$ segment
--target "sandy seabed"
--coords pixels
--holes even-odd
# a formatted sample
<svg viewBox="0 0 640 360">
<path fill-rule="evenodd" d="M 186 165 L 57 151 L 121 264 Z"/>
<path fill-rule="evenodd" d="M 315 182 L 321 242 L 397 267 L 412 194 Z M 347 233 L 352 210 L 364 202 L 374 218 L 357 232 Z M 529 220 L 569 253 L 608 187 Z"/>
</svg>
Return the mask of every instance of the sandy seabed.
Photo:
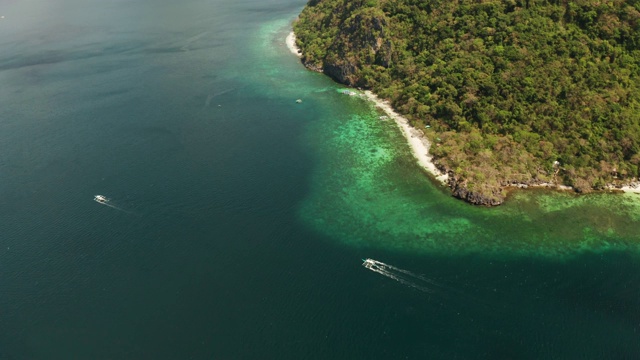
<svg viewBox="0 0 640 360">
<path fill-rule="evenodd" d="M 420 166 L 435 177 L 441 183 L 446 184 L 448 180 L 448 175 L 437 168 L 433 162 L 433 159 L 429 152 L 431 144 L 421 130 L 416 129 L 410 125 L 408 120 L 396 112 L 387 101 L 381 99 L 370 91 L 365 91 L 364 93 L 368 99 L 395 121 L 410 146 L 412 153 Z M 300 58 L 303 56 L 301 50 L 297 47 L 295 34 L 292 30 L 285 39 L 286 45 L 290 52 Z M 640 194 L 640 185 L 635 184 L 633 185 L 627 185 L 617 189 L 626 192 Z M 558 188 L 558 186 L 551 184 L 542 184 L 537 187 L 553 187 Z M 560 186 L 560 190 L 572 190 L 572 187 Z"/>
<path fill-rule="evenodd" d="M 408 120 L 396 112 L 387 101 L 380 99 L 370 91 L 365 91 L 366 98 L 373 102 L 376 106 L 384 111 L 388 116 L 394 120 L 409 143 L 411 150 L 419 165 L 428 172 L 434 176 L 439 182 L 446 183 L 448 179 L 448 175 L 442 172 L 435 166 L 429 153 L 429 149 L 431 144 L 421 131 L 414 128 L 409 124 Z M 286 46 L 295 56 L 302 57 L 302 53 L 296 45 L 296 39 L 293 30 L 286 38 Z"/>
<path fill-rule="evenodd" d="M 403 135 L 407 140 L 413 154 L 420 166 L 435 177 L 440 182 L 446 184 L 448 179 L 448 175 L 437 168 L 433 162 L 433 158 L 429 153 L 430 143 L 422 131 L 412 127 L 407 119 L 396 112 L 387 101 L 381 99 L 370 91 L 363 92 L 369 100 L 373 102 L 376 106 L 384 111 L 388 116 L 394 120 L 400 129 Z"/>
</svg>

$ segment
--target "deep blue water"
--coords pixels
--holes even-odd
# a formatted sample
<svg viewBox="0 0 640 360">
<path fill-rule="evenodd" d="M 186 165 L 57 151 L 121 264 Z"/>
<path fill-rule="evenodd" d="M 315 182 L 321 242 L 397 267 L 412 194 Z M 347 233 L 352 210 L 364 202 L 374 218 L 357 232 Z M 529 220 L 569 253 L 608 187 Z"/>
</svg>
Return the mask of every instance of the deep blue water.
<svg viewBox="0 0 640 360">
<path fill-rule="evenodd" d="M 634 252 L 585 253 L 564 261 L 482 254 L 417 254 L 375 247 L 350 246 L 310 227 L 300 216 L 300 207 L 312 190 L 313 173 L 323 160 L 317 146 L 308 146 L 316 124 L 328 115 L 360 109 L 335 95 L 322 95 L 322 89 L 335 87 L 328 78 L 306 71 L 284 46 L 283 39 L 304 0 L 234 1 L 221 0 L 151 1 L 0 0 L 0 6 L 0 104 L 0 359 L 629 359 L 640 358 L 640 262 Z M 368 256 L 428 277 L 430 292 L 424 292 L 362 268 L 360 259 Z M 118 209 L 93 202 L 95 194 L 105 194 Z"/>
</svg>

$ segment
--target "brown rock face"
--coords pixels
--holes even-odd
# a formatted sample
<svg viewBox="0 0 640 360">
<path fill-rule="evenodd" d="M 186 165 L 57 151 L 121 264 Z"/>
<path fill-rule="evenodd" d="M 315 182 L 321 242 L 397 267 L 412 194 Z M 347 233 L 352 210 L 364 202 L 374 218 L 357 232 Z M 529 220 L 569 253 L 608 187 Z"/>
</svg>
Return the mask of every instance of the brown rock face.
<svg viewBox="0 0 640 360">
<path fill-rule="evenodd" d="M 363 8 L 360 13 L 346 20 L 335 40 L 327 52 L 327 56 L 323 60 L 322 71 L 336 81 L 352 86 L 368 86 L 360 77 L 359 72 L 364 65 L 375 65 L 388 67 L 391 61 L 392 43 L 387 37 L 385 30 L 387 22 L 383 14 L 372 13 Z"/>
<path fill-rule="evenodd" d="M 449 184 L 452 190 L 452 195 L 468 202 L 475 205 L 494 206 L 501 205 L 505 200 L 502 194 L 491 194 L 494 196 L 487 196 L 483 194 L 476 192 L 468 190 L 464 185 L 452 179 Z"/>
<path fill-rule="evenodd" d="M 323 67 L 322 72 L 334 79 L 335 81 L 352 86 L 356 86 L 357 81 L 354 80 L 355 74 L 358 68 L 353 64 L 347 62 L 335 63 L 331 63 L 325 62 Z"/>
</svg>

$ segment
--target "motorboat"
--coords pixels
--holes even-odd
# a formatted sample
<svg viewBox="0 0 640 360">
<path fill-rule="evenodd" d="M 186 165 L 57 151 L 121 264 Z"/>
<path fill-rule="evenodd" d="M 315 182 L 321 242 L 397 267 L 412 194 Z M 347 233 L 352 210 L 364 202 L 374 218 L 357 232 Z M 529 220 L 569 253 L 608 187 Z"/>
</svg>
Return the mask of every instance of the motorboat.
<svg viewBox="0 0 640 360">
<path fill-rule="evenodd" d="M 95 195 L 93 200 L 99 203 L 103 203 L 103 204 L 108 202 L 108 200 L 105 196 L 101 195 Z"/>
<path fill-rule="evenodd" d="M 363 260 L 363 264 L 362 264 L 364 267 L 371 268 L 371 267 L 376 265 L 376 264 L 375 260 L 368 258 L 366 259 L 361 259 Z"/>
</svg>

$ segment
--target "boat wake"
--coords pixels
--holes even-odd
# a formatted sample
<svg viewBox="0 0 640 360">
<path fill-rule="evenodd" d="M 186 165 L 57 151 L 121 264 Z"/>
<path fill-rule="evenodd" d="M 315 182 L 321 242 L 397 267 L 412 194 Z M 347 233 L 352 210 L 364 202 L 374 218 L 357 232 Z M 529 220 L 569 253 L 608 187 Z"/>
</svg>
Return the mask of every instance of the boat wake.
<svg viewBox="0 0 640 360">
<path fill-rule="evenodd" d="M 121 208 L 112 204 L 110 199 L 102 195 L 96 195 L 94 196 L 94 200 L 98 203 L 114 209 L 120 211 L 131 214 L 131 212 Z"/>
<path fill-rule="evenodd" d="M 394 266 L 372 259 L 363 259 L 363 266 L 368 269 L 410 287 L 424 292 L 431 293 L 436 292 L 438 288 L 442 288 L 443 286 L 432 280 L 422 275 L 416 274 L 410 271 L 398 268 Z"/>
<path fill-rule="evenodd" d="M 448 280 L 442 279 L 437 281 L 431 278 L 372 259 L 368 258 L 363 260 L 362 266 L 374 272 L 396 281 L 404 285 L 428 294 L 430 300 L 432 304 L 437 305 L 442 309 L 447 308 L 456 312 L 459 317 L 461 308 L 469 308 L 470 303 L 474 304 L 474 309 L 483 309 L 487 311 L 494 311 L 495 305 L 484 298 L 489 291 L 493 297 L 498 290 L 493 286 L 488 288 L 472 283 L 471 284 L 456 276 L 454 280 Z"/>
<path fill-rule="evenodd" d="M 473 298 L 459 287 L 459 284 L 455 286 L 450 286 L 422 275 L 381 262 L 373 259 L 368 258 L 363 260 L 363 266 L 372 271 L 394 280 L 402 284 L 426 293 L 437 293 L 441 296 L 446 297 L 458 297 Z"/>
</svg>

